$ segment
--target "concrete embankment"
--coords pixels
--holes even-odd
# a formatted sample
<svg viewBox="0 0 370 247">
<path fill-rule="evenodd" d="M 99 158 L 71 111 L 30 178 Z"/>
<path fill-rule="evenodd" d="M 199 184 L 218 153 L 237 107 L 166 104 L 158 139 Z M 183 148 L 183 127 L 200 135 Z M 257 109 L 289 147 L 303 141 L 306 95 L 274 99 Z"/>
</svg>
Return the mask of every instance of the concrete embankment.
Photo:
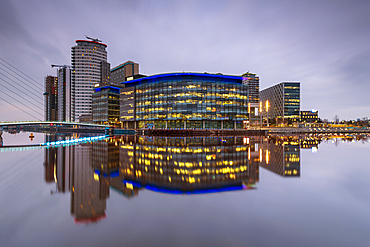
<svg viewBox="0 0 370 247">
<path fill-rule="evenodd" d="M 140 135 L 163 136 L 263 136 L 267 133 L 265 132 L 267 131 L 258 129 L 259 130 L 230 130 L 208 129 L 182 129 L 178 130 L 170 129 L 147 129 L 145 130 L 138 130 L 138 134 Z"/>
<path fill-rule="evenodd" d="M 355 128 L 351 129 L 347 128 L 268 128 L 270 129 L 266 129 L 268 134 L 294 134 L 292 135 L 299 134 L 370 134 L 370 129 L 368 128 Z"/>
</svg>

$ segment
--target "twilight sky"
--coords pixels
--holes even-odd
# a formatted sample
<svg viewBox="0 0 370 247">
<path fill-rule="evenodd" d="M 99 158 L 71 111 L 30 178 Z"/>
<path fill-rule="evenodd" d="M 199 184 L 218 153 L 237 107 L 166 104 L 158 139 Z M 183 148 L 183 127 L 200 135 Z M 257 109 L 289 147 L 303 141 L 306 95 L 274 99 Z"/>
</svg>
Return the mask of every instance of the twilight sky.
<svg viewBox="0 0 370 247">
<path fill-rule="evenodd" d="M 335 114 L 341 119 L 355 119 L 370 116 L 370 28 L 370 0 L 320 0 L 300 1 L 294 0 L 266 1 L 260 0 L 246 1 L 200 0 L 172 1 L 156 0 L 56 1 L 34 0 L 0 0 L 0 57 L 37 81 L 42 88 L 45 75 L 56 75 L 56 69 L 51 69 L 50 64 L 71 64 L 71 55 L 70 48 L 75 45 L 75 40 L 84 39 L 84 35 L 100 38 L 108 47 L 108 61 L 113 67 L 130 59 L 140 64 L 140 73 L 148 75 L 169 72 L 220 72 L 225 74 L 240 75 L 248 70 L 260 76 L 260 88 L 264 89 L 283 81 L 301 81 L 301 110 L 318 109 L 320 118 L 332 120 Z M 23 120 L 36 120 L 4 101 L 4 99 L 21 108 L 27 110 L 19 101 L 29 105 L 26 100 L 30 96 L 43 102 L 43 93 L 28 82 L 29 96 L 18 91 L 22 99 L 16 101 L 9 96 L 21 98 L 5 88 L 14 89 L 9 84 L 15 84 L 5 77 L 7 69 L 3 65 L 9 66 L 0 59 L 0 121 Z"/>
</svg>

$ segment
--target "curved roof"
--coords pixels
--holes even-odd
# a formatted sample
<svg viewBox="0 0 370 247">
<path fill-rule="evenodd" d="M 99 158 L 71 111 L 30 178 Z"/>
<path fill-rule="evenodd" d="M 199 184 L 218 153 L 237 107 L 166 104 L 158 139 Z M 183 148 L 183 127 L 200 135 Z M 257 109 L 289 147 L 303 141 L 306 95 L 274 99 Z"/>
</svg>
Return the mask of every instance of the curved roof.
<svg viewBox="0 0 370 247">
<path fill-rule="evenodd" d="M 203 73 L 180 72 L 179 72 L 176 72 L 172 73 L 166 73 L 153 75 L 137 79 L 133 80 L 120 82 L 123 84 L 136 83 L 144 82 L 145 81 L 149 81 L 153 79 L 159 79 L 167 77 L 174 77 L 187 76 L 206 77 L 210 78 L 211 77 L 220 79 L 242 80 L 242 77 L 240 76 L 224 75 L 219 74 Z"/>
<path fill-rule="evenodd" d="M 76 43 L 81 42 L 85 42 L 94 43 L 105 46 L 106 47 L 108 46 L 106 44 L 94 41 L 84 40 L 77 40 L 75 41 Z"/>
</svg>

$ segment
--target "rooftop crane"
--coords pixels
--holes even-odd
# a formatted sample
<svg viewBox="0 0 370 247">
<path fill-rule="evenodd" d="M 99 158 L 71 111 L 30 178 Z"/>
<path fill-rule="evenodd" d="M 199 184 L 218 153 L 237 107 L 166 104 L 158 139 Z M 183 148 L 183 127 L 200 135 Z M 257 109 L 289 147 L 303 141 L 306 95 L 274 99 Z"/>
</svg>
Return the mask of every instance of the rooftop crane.
<svg viewBox="0 0 370 247">
<path fill-rule="evenodd" d="M 56 67 L 61 68 L 69 68 L 72 66 L 68 65 L 56 65 L 52 64 L 51 66 L 52 68 Z"/>
<path fill-rule="evenodd" d="M 102 42 L 102 41 L 96 38 L 88 37 L 90 36 L 85 35 L 86 38 L 96 42 Z"/>
</svg>

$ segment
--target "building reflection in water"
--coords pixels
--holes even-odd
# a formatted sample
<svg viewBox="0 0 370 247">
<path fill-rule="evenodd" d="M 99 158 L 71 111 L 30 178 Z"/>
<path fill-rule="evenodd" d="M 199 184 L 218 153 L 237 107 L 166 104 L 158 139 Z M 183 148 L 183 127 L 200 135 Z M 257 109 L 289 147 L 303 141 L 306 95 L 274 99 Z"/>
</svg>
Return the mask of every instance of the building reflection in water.
<svg viewBox="0 0 370 247">
<path fill-rule="evenodd" d="M 261 162 L 260 165 L 264 168 L 281 176 L 288 177 L 300 177 L 300 147 L 299 140 L 288 140 L 290 139 L 275 137 L 277 138 L 269 138 L 266 142 L 262 142 L 262 146 L 260 150 L 260 158 Z"/>
<path fill-rule="evenodd" d="M 140 136 L 122 136 L 109 138 L 105 140 L 85 144 L 45 149 L 45 182 L 50 183 L 56 183 L 56 192 L 63 193 L 71 191 L 71 211 L 76 223 L 91 223 L 96 222 L 105 217 L 106 200 L 109 196 L 110 188 L 128 198 L 137 196 L 140 190 L 144 189 L 162 193 L 181 194 L 195 194 L 254 189 L 259 181 L 259 166 L 285 177 L 300 177 L 300 148 L 302 144 L 300 140 L 283 138 L 251 137 L 152 137 Z M 57 137 L 50 136 L 48 141 L 53 141 Z"/>
<path fill-rule="evenodd" d="M 119 177 L 125 184 L 126 188 L 144 187 L 147 189 L 161 192 L 178 194 L 181 193 L 206 193 L 230 190 L 252 188 L 259 179 L 258 172 L 258 162 L 253 159 L 248 159 L 254 149 L 254 143 L 252 142 L 244 146 L 242 137 L 219 137 L 215 138 L 199 137 L 188 138 L 162 137 L 129 137 L 127 136 L 122 138 L 120 149 L 120 162 Z"/>
</svg>

